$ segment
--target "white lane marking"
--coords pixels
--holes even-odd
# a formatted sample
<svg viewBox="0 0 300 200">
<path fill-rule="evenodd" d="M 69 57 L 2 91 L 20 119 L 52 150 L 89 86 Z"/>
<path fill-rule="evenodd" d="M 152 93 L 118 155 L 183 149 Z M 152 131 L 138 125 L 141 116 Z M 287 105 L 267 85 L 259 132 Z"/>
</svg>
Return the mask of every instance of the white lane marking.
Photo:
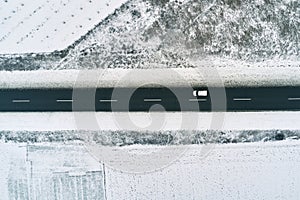
<svg viewBox="0 0 300 200">
<path fill-rule="evenodd" d="M 253 99 L 249 98 L 233 98 L 234 101 L 251 101 Z"/>
<path fill-rule="evenodd" d="M 300 101 L 300 98 L 288 98 L 289 101 Z"/>
<path fill-rule="evenodd" d="M 11 101 L 14 103 L 30 103 L 30 100 L 28 99 L 16 99 Z"/>
<path fill-rule="evenodd" d="M 190 102 L 203 102 L 207 101 L 207 99 L 189 99 Z"/>
<path fill-rule="evenodd" d="M 113 99 L 101 99 L 98 101 L 103 102 L 117 102 L 119 100 Z"/>
<path fill-rule="evenodd" d="M 144 102 L 161 102 L 163 100 L 161 99 L 144 99 Z"/>
<path fill-rule="evenodd" d="M 74 101 L 71 99 L 57 99 L 56 102 L 59 103 L 71 103 Z"/>
</svg>

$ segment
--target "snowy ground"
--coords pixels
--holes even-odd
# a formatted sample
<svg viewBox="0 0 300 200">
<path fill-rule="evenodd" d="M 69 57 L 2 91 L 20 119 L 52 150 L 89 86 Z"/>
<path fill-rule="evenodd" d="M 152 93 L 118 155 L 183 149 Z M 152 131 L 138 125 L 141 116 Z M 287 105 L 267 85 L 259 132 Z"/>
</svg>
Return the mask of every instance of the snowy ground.
<svg viewBox="0 0 300 200">
<path fill-rule="evenodd" d="M 20 143 L 18 144 L 7 144 L 1 143 L 0 148 L 2 153 L 0 156 L 1 163 L 0 170 L 1 199 L 49 199 L 82 199 L 81 196 L 84 196 L 88 199 L 103 199 L 103 182 L 102 167 L 84 150 L 82 146 L 58 144 L 28 145 Z"/>
<path fill-rule="evenodd" d="M 64 144 L 54 143 L 30 144 L 0 143 L 1 155 L 0 175 L 1 199 L 25 199 L 29 198 L 40 199 L 83 199 L 82 195 L 88 194 L 86 199 L 196 199 L 237 199 L 246 200 L 259 199 L 272 200 L 276 199 L 285 200 L 299 200 L 300 175 L 299 171 L 300 163 L 300 141 L 285 140 L 278 142 L 269 142 L 230 144 L 215 145 L 207 157 L 202 156 L 202 145 L 189 145 L 186 152 L 168 165 L 149 173 L 128 173 L 120 171 L 117 166 L 127 165 L 122 158 L 115 160 L 114 166 L 99 163 L 79 144 L 70 143 Z M 143 154 L 158 150 L 164 147 L 152 146 L 131 146 L 133 155 Z M 165 151 L 155 158 L 151 157 L 143 164 L 147 166 L 151 163 L 163 158 L 169 154 Z M 73 189 L 71 194 L 69 188 Z"/>
<path fill-rule="evenodd" d="M 233 87 L 238 86 L 300 86 L 299 49 L 299 6 L 296 0 L 276 1 L 201 1 L 107 0 L 103 1 L 87 0 L 38 1 L 18 0 L 0 2 L 0 55 L 0 71 L 0 88 L 73 87 L 115 86 L 120 77 L 125 77 L 121 85 L 136 87 L 145 83 L 145 76 L 151 81 L 168 86 L 192 85 L 199 86 L 205 82 Z M 191 136 L 181 130 L 181 113 L 155 113 L 166 120 L 158 133 L 144 126 L 152 122 L 149 113 L 130 113 L 137 126 L 124 128 L 116 122 L 127 117 L 124 113 L 100 113 L 0 113 L 0 181 L 1 199 L 154 199 L 268 199 L 300 200 L 300 143 L 299 112 L 195 113 L 200 120 Z M 90 79 L 102 71 L 83 72 L 79 70 L 117 68 L 113 70 L 107 69 L 99 84 Z M 204 77 L 195 75 L 193 67 L 206 67 L 217 66 L 218 73 L 203 70 Z M 88 128 L 79 123 L 84 117 L 92 117 L 99 124 Z M 212 115 L 224 120 L 214 133 L 211 129 Z M 155 168 L 153 173 L 124 173 L 129 166 L 131 172 Z M 141 69 L 146 71 L 136 70 L 127 77 L 128 68 Z M 169 75 L 175 72 L 183 76 L 182 80 Z M 91 143 L 84 143 L 80 136 L 86 136 Z M 203 156 L 209 146 L 208 156 Z"/>
<path fill-rule="evenodd" d="M 245 130 L 300 130 L 299 124 L 300 112 L 292 111 L 277 111 L 275 112 L 197 112 L 188 113 L 190 112 L 174 112 L 161 113 L 157 112 L 153 113 L 137 112 L 124 113 L 96 112 L 70 112 L 24 113 L 0 113 L 0 125 L 2 131 L 48 131 L 71 130 L 132 130 L 136 131 L 143 130 L 155 131 L 160 130 L 180 130 L 185 129 L 200 130 L 204 131 L 209 129 L 225 131 L 236 130 L 240 131 Z M 164 119 L 164 122 L 159 127 L 151 126 L 152 118 Z M 123 120 L 128 118 L 129 116 L 132 124 L 121 127 L 124 125 Z M 190 124 L 182 124 L 182 118 L 186 119 L 190 117 Z M 96 120 L 85 124 L 84 119 Z M 214 122 L 216 119 L 218 123 Z M 96 124 L 90 124 L 94 122 Z"/>
<path fill-rule="evenodd" d="M 273 66 L 269 63 L 265 63 L 249 66 L 245 64 L 237 62 L 228 66 L 224 65 L 212 65 L 202 66 L 200 65 L 196 68 L 141 69 L 109 69 L 87 70 L 47 70 L 25 71 L 0 71 L 0 88 L 61 88 L 84 87 L 132 87 L 136 88 L 145 84 L 156 85 L 162 85 L 168 87 L 206 86 L 231 87 L 260 87 L 291 86 L 299 86 L 300 82 L 299 78 L 300 74 L 300 69 L 299 65 L 291 63 L 286 66 L 278 64 Z"/>
<path fill-rule="evenodd" d="M 187 153 L 172 165 L 160 171 L 154 173 L 137 175 L 123 173 L 112 170 L 114 169 L 107 170 L 107 195 L 108 199 L 205 199 L 209 200 L 222 199 L 262 199 L 271 200 L 275 199 L 288 200 L 295 200 L 300 198 L 300 194 L 298 189 L 300 185 L 300 178 L 299 169 L 300 165 L 299 148 L 299 142 L 280 142 L 276 143 L 261 143 L 243 144 L 217 145 L 208 157 L 202 159 L 200 147 L 192 146 Z"/>
<path fill-rule="evenodd" d="M 56 1 L 42 0 L 33 2 L 29 0 L 16 0 L 12 1 L 1 1 L 0 6 L 0 54 L 9 53 L 49 52 L 64 49 L 85 34 L 102 20 L 110 14 L 111 14 L 125 2 L 125 0 L 105 0 L 101 1 L 89 0 L 91 1 L 81 0 L 72 1 L 68 0 Z"/>
<path fill-rule="evenodd" d="M 67 0 L 51 2 L 46 0 L 33 3 L 28 0 L 20 0 L 10 1 L 6 0 L 0 4 L 0 70 L 75 69 L 120 68 L 187 68 L 193 66 L 192 59 L 207 60 L 212 61 L 222 59 L 233 61 L 247 61 L 251 66 L 257 62 L 269 61 L 273 64 L 280 62 L 287 66 L 289 61 L 299 62 L 299 6 L 296 0 L 279 1 L 275 0 L 250 2 L 246 1 L 220 1 L 206 0 L 195 2 L 191 0 L 181 1 L 147 0 L 108 0 L 99 2 L 94 0 Z M 44 54 L 39 52 L 49 52 Z"/>
</svg>

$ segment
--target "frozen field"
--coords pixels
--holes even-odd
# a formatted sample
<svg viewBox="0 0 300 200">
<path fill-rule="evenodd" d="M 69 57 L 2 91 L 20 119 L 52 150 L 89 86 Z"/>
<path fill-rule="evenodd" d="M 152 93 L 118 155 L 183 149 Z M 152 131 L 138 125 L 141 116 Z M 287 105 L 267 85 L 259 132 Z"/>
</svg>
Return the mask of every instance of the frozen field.
<svg viewBox="0 0 300 200">
<path fill-rule="evenodd" d="M 12 1 L 2 1 L 0 5 L 0 54 L 7 53 L 49 52 L 64 49 L 78 39 L 88 31 L 98 24 L 102 20 L 111 14 L 125 2 L 125 0 L 109 0 L 99 1 L 89 0 L 91 1 L 80 0 L 72 1 L 68 0 L 56 1 L 42 0 L 35 2 L 28 0 L 16 0 Z"/>
<path fill-rule="evenodd" d="M 128 173 L 119 171 L 118 167 L 131 162 L 121 157 L 114 159 L 114 165 L 110 167 L 109 163 L 98 163 L 83 147 L 81 143 L 54 143 L 50 144 L 44 143 L 28 144 L 0 143 L 1 155 L 0 175 L 1 196 L 3 200 L 10 199 L 124 199 L 209 199 L 239 199 L 243 200 L 258 199 L 272 200 L 276 199 L 285 200 L 296 200 L 300 198 L 300 175 L 299 171 L 300 165 L 300 141 L 286 140 L 278 142 L 265 142 L 230 144 L 216 144 L 208 156 L 203 157 L 202 151 L 203 145 L 189 145 L 183 155 L 172 160 L 171 164 L 152 172 L 146 173 Z M 133 157 L 140 154 L 150 154 L 165 147 L 153 146 L 134 146 L 130 147 Z M 164 150 L 158 157 L 150 156 L 146 163 L 139 163 L 147 166 L 151 163 L 158 162 L 171 153 Z M 119 147 L 125 151 L 129 147 Z M 74 188 L 71 193 L 69 188 Z M 87 194 L 86 198 L 82 197 Z"/>
</svg>

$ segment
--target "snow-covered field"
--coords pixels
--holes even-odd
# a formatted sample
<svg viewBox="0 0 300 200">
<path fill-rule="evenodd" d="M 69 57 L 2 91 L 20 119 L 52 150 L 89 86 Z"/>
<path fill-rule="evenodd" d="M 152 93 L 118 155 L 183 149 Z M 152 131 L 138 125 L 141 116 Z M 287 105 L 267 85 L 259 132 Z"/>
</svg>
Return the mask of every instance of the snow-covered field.
<svg viewBox="0 0 300 200">
<path fill-rule="evenodd" d="M 0 146 L 1 153 L 0 158 L 1 162 L 0 169 L 1 200 L 14 199 L 62 199 L 79 199 L 83 196 L 89 199 L 103 199 L 103 183 L 102 166 L 89 155 L 82 146 L 59 144 L 28 145 L 23 143 L 16 144 L 16 143 L 9 144 L 1 143 Z"/>
<path fill-rule="evenodd" d="M 216 145 L 207 157 L 203 157 L 201 149 L 204 147 L 200 145 L 189 145 L 186 152 L 182 156 L 177 158 L 169 165 L 148 173 L 128 173 L 120 171 L 117 166 L 126 164 L 122 158 L 116 159 L 114 167 L 98 162 L 79 144 L 58 144 L 54 143 L 30 144 L 0 143 L 1 155 L 0 175 L 1 199 L 55 199 L 59 200 L 66 199 L 84 199 L 82 195 L 87 195 L 87 199 L 176 199 L 235 199 L 248 200 L 259 199 L 272 200 L 276 199 L 285 200 L 299 200 L 300 175 L 299 171 L 300 165 L 300 142 L 288 140 L 278 142 L 268 142 Z M 154 146 L 131 146 L 133 155 L 144 154 L 150 151 L 156 151 L 164 147 Z M 169 154 L 165 153 L 156 158 L 151 157 L 143 164 L 149 166 L 149 163 L 162 159 Z"/>
<path fill-rule="evenodd" d="M 276 199 L 287 200 L 296 200 L 300 198 L 300 193 L 298 189 L 300 186 L 300 175 L 299 171 L 300 163 L 299 151 L 300 149 L 299 142 L 287 142 L 240 144 L 217 145 L 208 156 L 203 159 L 201 155 L 201 146 L 191 146 L 189 150 L 183 156 L 170 166 L 158 172 L 146 174 L 126 174 L 109 168 L 106 172 L 107 176 L 107 199 L 204 199 L 208 200 L 223 199 L 235 199 L 248 200 L 259 199 L 272 200 Z"/>
<path fill-rule="evenodd" d="M 16 53 L 49 52 L 57 50 L 61 50 L 72 44 L 76 40 L 77 40 L 89 30 L 93 28 L 102 20 L 110 14 L 111 14 L 125 2 L 125 0 L 105 0 L 101 1 L 93 0 L 79 0 L 73 1 L 67 0 L 57 1 L 41 0 L 37 1 L 23 0 L 15 0 L 11 1 L 1 1 L 0 6 L 0 54 Z"/>
</svg>

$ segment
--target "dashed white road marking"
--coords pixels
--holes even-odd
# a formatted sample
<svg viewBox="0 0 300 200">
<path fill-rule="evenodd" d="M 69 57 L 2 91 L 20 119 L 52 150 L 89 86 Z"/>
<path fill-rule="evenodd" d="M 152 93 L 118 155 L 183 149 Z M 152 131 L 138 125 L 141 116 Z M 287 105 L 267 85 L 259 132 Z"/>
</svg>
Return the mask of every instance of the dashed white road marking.
<svg viewBox="0 0 300 200">
<path fill-rule="evenodd" d="M 234 101 L 251 101 L 253 99 L 249 98 L 233 98 Z"/>
<path fill-rule="evenodd" d="M 288 98 L 289 101 L 300 101 L 300 98 Z"/>
<path fill-rule="evenodd" d="M 11 101 L 14 103 L 30 103 L 30 100 L 28 99 L 15 99 Z"/>
<path fill-rule="evenodd" d="M 161 99 L 158 98 L 154 99 L 144 99 L 144 102 L 161 102 L 163 100 Z"/>
<path fill-rule="evenodd" d="M 113 99 L 101 99 L 98 101 L 103 102 L 117 102 L 119 100 Z"/>
<path fill-rule="evenodd" d="M 14 103 L 30 103 L 30 99 L 15 99 L 11 101 Z M 57 99 L 56 102 L 59 103 L 72 103 L 73 101 L 73 99 Z M 152 99 L 144 99 L 144 102 L 160 102 L 163 100 L 159 98 L 154 98 Z M 204 102 L 208 100 L 206 99 L 202 99 L 192 98 L 194 99 L 189 99 L 190 102 Z M 250 101 L 253 99 L 249 98 L 233 98 L 234 101 Z M 98 101 L 103 102 L 116 102 L 119 100 L 113 99 L 101 99 Z M 291 97 L 287 99 L 290 101 L 300 101 L 300 97 Z"/>
<path fill-rule="evenodd" d="M 207 99 L 189 99 L 190 102 L 203 102 L 207 101 Z"/>
<path fill-rule="evenodd" d="M 74 101 L 71 99 L 57 99 L 56 102 L 61 103 L 71 103 Z"/>
</svg>

